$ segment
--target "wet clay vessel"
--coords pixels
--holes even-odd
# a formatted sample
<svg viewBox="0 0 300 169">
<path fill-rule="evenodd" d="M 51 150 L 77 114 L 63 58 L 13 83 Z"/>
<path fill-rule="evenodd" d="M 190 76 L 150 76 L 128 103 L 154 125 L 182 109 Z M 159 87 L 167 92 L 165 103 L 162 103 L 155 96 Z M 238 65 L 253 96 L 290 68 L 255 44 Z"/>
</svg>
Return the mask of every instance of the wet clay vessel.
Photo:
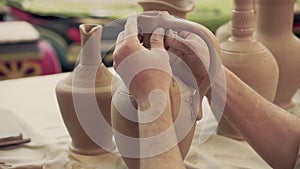
<svg viewBox="0 0 300 169">
<path fill-rule="evenodd" d="M 256 38 L 262 42 L 273 54 L 278 64 L 279 68 L 279 81 L 276 96 L 274 102 L 276 104 L 283 108 L 287 109 L 291 107 L 292 105 L 291 99 L 300 85 L 300 78 L 299 74 L 300 70 L 300 41 L 292 32 L 294 12 L 293 9 L 295 0 L 256 0 L 256 14 L 257 24 L 256 28 L 255 33 Z"/>
<path fill-rule="evenodd" d="M 139 127 L 138 120 L 137 105 L 134 98 L 130 93 L 125 85 L 126 84 L 121 84 L 114 94 L 112 101 L 112 124 L 115 130 L 114 136 L 119 150 L 129 168 L 139 168 L 139 157 L 134 158 L 127 153 L 129 152 L 135 154 L 134 156 L 140 152 L 139 145 L 137 142 L 133 146 L 131 141 L 122 140 L 122 136 L 118 132 L 131 138 L 139 138 Z M 138 24 L 141 31 L 145 33 L 153 32 L 158 27 L 170 28 L 176 31 L 184 30 L 192 32 L 202 37 L 206 43 L 210 51 L 211 60 L 218 59 L 220 52 L 220 48 L 216 38 L 207 28 L 199 24 L 176 18 L 171 16 L 165 12 L 157 12 L 149 11 L 139 15 Z M 183 118 L 190 121 L 185 126 L 189 124 L 192 125 L 188 133 L 182 139 L 177 136 L 180 141 L 179 146 L 181 150 L 182 157 L 184 158 L 188 150 L 192 140 L 195 127 L 196 119 L 201 119 L 202 112 L 201 114 L 192 110 L 197 110 L 202 111 L 199 109 L 191 108 L 193 98 L 195 90 L 191 91 L 189 87 L 186 87 L 191 84 L 184 84 L 180 79 L 176 81 L 173 79 L 170 90 L 171 111 L 175 120 L 178 115 L 179 111 L 183 106 L 188 106 L 182 109 L 186 111 L 182 114 L 186 115 Z M 212 75 L 216 74 L 217 65 L 211 64 L 209 68 Z M 179 127 L 177 128 L 175 123 L 176 134 L 183 127 Z M 199 100 L 195 99 L 199 105 Z M 171 66 L 173 70 L 172 64 Z"/>
<path fill-rule="evenodd" d="M 78 117 L 78 113 L 85 115 L 86 113 L 86 118 L 90 118 L 88 116 L 89 111 L 93 111 L 99 109 L 108 124 L 110 124 L 111 118 L 110 113 L 112 93 L 111 92 L 111 83 L 113 76 L 105 66 L 101 62 L 100 48 L 101 44 L 100 45 L 102 30 L 102 25 L 85 24 L 80 25 L 81 41 L 82 46 L 80 63 L 69 76 L 58 83 L 56 87 L 56 93 L 62 117 L 72 140 L 70 147 L 70 150 L 78 154 L 91 155 L 106 153 L 107 151 L 95 143 L 89 136 L 84 129 Z M 100 137 L 101 141 L 106 148 L 113 149 L 115 146 L 112 140 L 112 129 L 102 129 L 98 127 L 97 132 Z M 97 108 L 88 107 L 83 110 L 79 110 L 81 105 L 86 103 L 76 101 L 76 99 L 89 98 L 89 96 L 95 97 Z"/>
<path fill-rule="evenodd" d="M 278 81 L 279 74 L 278 73 L 278 66 L 275 59 L 270 51 L 265 47 L 260 42 L 256 40 L 254 36 L 255 14 L 253 8 L 253 0 L 234 0 L 234 7 L 232 13 L 232 34 L 227 40 L 220 44 L 222 52 L 221 56 L 222 64 L 226 67 L 239 77 L 243 81 L 247 84 L 262 96 L 271 102 L 273 102 L 276 92 Z M 223 116 L 220 122 L 218 130 L 218 134 L 241 140 L 243 137 L 233 127 Z"/>
<path fill-rule="evenodd" d="M 137 106 L 135 99 L 130 93 L 125 85 L 121 84 L 117 91 L 115 93 L 113 97 L 112 106 L 112 124 L 115 130 L 115 137 L 118 148 L 126 163 L 129 168 L 139 168 L 139 158 L 133 158 L 129 156 L 137 156 L 140 150 L 139 147 L 139 142 L 128 144 L 128 142 L 122 138 L 118 137 L 116 133 L 120 133 L 129 137 L 139 139 L 139 128 Z M 175 126 L 176 133 L 182 132 L 187 127 L 187 131 L 184 135 L 180 136 L 177 135 L 179 144 L 181 151 L 182 157 L 185 158 L 191 144 L 193 138 L 196 122 L 196 118 L 197 117 L 193 116 L 189 100 L 192 95 L 192 90 L 188 87 L 180 80 L 178 78 L 173 80 L 170 88 L 171 108 L 172 113 L 174 121 L 180 116 L 181 122 L 176 123 Z M 185 110 L 181 113 L 180 110 Z"/>
</svg>

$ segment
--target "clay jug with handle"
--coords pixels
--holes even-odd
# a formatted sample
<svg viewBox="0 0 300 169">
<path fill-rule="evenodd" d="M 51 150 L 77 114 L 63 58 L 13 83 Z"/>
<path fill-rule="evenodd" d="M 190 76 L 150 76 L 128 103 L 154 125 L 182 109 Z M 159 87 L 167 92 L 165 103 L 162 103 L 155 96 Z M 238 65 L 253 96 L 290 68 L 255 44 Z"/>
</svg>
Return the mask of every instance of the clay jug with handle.
<svg viewBox="0 0 300 169">
<path fill-rule="evenodd" d="M 194 87 L 195 83 L 191 83 L 182 76 L 180 69 L 185 64 L 181 64 L 180 57 L 173 57 L 170 54 L 170 64 L 174 78 L 170 87 L 170 95 L 171 107 L 177 139 L 181 152 L 182 158 L 185 157 L 192 141 L 196 121 L 202 118 L 202 110 L 199 106 L 200 100 L 199 96 L 203 96 L 206 92 L 206 87 L 200 88 L 198 92 Z M 153 147 L 149 152 L 142 152 L 140 149 L 139 125 L 141 113 L 138 113 L 135 98 L 130 93 L 124 82 L 123 82 L 114 93 L 112 101 L 112 124 L 114 128 L 114 135 L 119 151 L 129 168 L 139 168 L 139 158 L 144 158 L 145 153 L 152 153 L 158 151 L 157 147 Z M 206 44 L 209 51 L 207 54 L 210 59 L 209 72 L 211 72 L 211 79 L 215 79 L 220 69 L 219 59 L 220 49 L 219 45 L 214 35 L 205 27 L 199 24 L 174 17 L 165 12 L 148 11 L 139 15 L 138 24 L 142 35 L 149 34 L 158 27 L 162 27 L 166 29 L 171 29 L 175 31 L 180 31 L 184 30 L 194 33 L 203 39 Z M 203 85 L 205 86 L 209 79 L 205 79 Z M 143 42 L 145 45 L 145 37 L 143 37 Z M 180 122 L 186 122 L 181 126 Z"/>
</svg>

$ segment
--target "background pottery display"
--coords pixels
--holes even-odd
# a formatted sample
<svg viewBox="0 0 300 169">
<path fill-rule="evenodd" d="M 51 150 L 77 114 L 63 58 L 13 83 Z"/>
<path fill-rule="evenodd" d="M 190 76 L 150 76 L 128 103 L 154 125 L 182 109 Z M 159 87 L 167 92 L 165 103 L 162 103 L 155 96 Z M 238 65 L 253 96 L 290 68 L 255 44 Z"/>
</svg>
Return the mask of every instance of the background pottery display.
<svg viewBox="0 0 300 169">
<path fill-rule="evenodd" d="M 253 0 L 234 0 L 234 6 L 232 14 L 232 34 L 227 40 L 220 44 L 222 52 L 221 57 L 223 65 L 230 70 L 262 96 L 271 102 L 273 101 L 275 96 L 278 82 L 278 67 L 276 61 L 271 52 L 258 41 L 254 38 L 254 34 L 255 16 L 253 5 Z M 223 117 L 219 124 L 218 134 L 219 134 L 237 139 L 244 139 L 240 135 L 229 122 Z"/>
<path fill-rule="evenodd" d="M 227 22 L 219 27 L 216 31 L 215 33 L 217 40 L 218 38 L 219 43 L 221 43 L 225 41 L 230 37 L 232 33 L 231 28 L 232 30 L 232 22 L 230 21 L 228 22 Z"/>
<path fill-rule="evenodd" d="M 262 42 L 273 54 L 278 64 L 279 68 L 279 81 L 276 96 L 274 102 L 276 104 L 283 108 L 287 109 L 292 106 L 291 98 L 293 97 L 300 85 L 300 78 L 299 74 L 300 70 L 300 40 L 292 33 L 294 12 L 293 8 L 294 6 L 295 0 L 256 0 L 256 16 L 257 24 L 256 28 L 255 33 L 256 38 Z"/>
<path fill-rule="evenodd" d="M 86 111 L 93 111 L 93 108 L 86 107 L 83 112 L 76 107 L 81 106 L 86 106 L 84 103 L 76 102 L 76 99 L 83 99 L 91 97 L 96 98 L 98 108 L 109 125 L 111 121 L 110 113 L 111 103 L 111 83 L 113 76 L 101 61 L 100 48 L 100 39 L 102 31 L 102 26 L 96 25 L 82 24 L 80 28 L 82 47 L 80 63 L 69 76 L 58 83 L 56 87 L 56 93 L 62 117 L 72 139 L 72 142 L 70 146 L 70 150 L 76 153 L 80 154 L 93 155 L 107 152 L 93 141 L 82 126 L 81 122 L 78 118 L 79 112 L 88 118 L 90 112 Z M 112 128 L 106 129 L 99 127 L 97 128 L 97 134 L 101 136 L 101 143 L 107 148 L 113 150 L 115 146 L 112 140 Z M 103 124 L 99 124 L 96 126 L 100 126 Z"/>
</svg>

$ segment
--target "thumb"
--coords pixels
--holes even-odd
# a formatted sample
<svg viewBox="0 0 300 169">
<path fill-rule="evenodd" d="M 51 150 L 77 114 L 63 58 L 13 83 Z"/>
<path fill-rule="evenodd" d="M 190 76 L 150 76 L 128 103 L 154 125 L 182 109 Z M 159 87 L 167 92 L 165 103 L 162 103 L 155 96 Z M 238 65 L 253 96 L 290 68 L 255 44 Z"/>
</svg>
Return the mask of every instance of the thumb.
<svg viewBox="0 0 300 169">
<path fill-rule="evenodd" d="M 168 30 L 167 31 L 165 40 L 167 48 L 171 49 L 175 49 L 179 51 L 181 51 L 181 53 L 185 53 L 187 52 L 186 49 L 186 45 L 184 43 L 185 39 L 183 39 L 180 35 L 179 37 L 178 33 L 170 29 Z"/>
<path fill-rule="evenodd" d="M 155 29 L 151 36 L 150 40 L 150 44 L 151 48 L 159 48 L 164 49 L 164 36 L 165 30 L 162 28 L 158 28 L 156 29 Z"/>
</svg>

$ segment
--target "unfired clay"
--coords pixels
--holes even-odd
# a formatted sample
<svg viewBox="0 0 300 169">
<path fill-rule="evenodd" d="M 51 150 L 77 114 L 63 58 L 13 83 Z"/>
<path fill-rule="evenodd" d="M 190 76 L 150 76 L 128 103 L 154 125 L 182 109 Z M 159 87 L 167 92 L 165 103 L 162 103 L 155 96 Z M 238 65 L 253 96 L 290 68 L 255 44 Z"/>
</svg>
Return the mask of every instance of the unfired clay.
<svg viewBox="0 0 300 169">
<path fill-rule="evenodd" d="M 141 31 L 147 33 L 152 32 L 159 27 L 170 28 L 176 31 L 184 30 L 192 32 L 200 36 L 200 35 L 206 39 L 207 44 L 210 48 L 211 59 L 212 59 L 220 54 L 220 48 L 216 38 L 208 29 L 203 26 L 196 23 L 179 20 L 171 16 L 166 13 L 156 12 L 148 12 L 139 15 L 138 23 Z M 118 103 L 125 103 L 124 99 L 126 100 L 130 99 L 130 103 L 126 102 L 133 105 L 136 109 L 137 106 L 133 96 L 131 96 L 128 90 L 124 84 L 118 88 L 113 97 L 112 106 L 112 125 L 116 131 L 130 137 L 139 138 L 139 124 L 128 119 L 123 116 L 124 112 L 120 112 L 120 109 L 116 108 Z M 178 83 L 173 80 L 170 90 L 171 100 L 171 107 L 175 120 L 179 111 L 181 99 L 190 100 L 189 98 L 182 98 L 181 94 L 186 91 L 179 90 Z M 192 140 L 195 127 L 195 122 L 197 117 L 193 117 L 192 112 L 187 111 L 186 113 L 194 123 L 193 126 L 189 132 L 179 144 L 182 156 L 184 158 L 190 146 Z M 139 168 L 139 158 L 130 158 L 124 157 L 125 162 L 129 168 Z M 120 140 L 120 142 L 116 136 L 116 142 L 121 155 L 126 151 L 128 145 Z M 212 70 L 217 68 L 215 64 L 210 65 L 211 72 L 215 72 Z M 134 149 L 131 149 L 131 151 L 140 152 L 137 144 Z M 135 114 L 131 117 L 137 119 L 137 111 L 135 111 L 130 113 Z M 201 114 L 202 113 L 198 114 L 198 119 L 201 118 Z M 197 91 L 200 93 L 202 91 Z"/>
<path fill-rule="evenodd" d="M 91 140 L 82 127 L 77 116 L 74 105 L 74 96 L 78 97 L 90 95 L 94 93 L 100 110 L 106 121 L 110 124 L 111 118 L 110 114 L 111 102 L 111 87 L 112 75 L 105 66 L 101 63 L 100 48 L 100 39 L 102 31 L 102 26 L 98 25 L 92 25 L 84 24 L 80 25 L 80 29 L 82 45 L 82 56 L 80 63 L 68 77 L 57 84 L 56 89 L 57 98 L 62 116 L 65 124 L 72 139 L 72 142 L 70 146 L 70 150 L 78 154 L 93 155 L 107 152 Z M 107 147 L 113 149 L 114 145 L 112 141 L 112 130 L 107 131 L 102 131 L 98 134 L 102 136 L 103 141 Z M 96 74 L 93 78 L 91 70 L 97 70 Z M 94 82 L 95 87 L 89 85 Z M 89 45 L 84 46 L 85 44 Z"/>
<path fill-rule="evenodd" d="M 128 119 L 122 115 L 125 112 L 119 112 L 119 106 L 115 104 L 122 103 L 126 103 L 128 99 L 131 100 L 131 103 L 135 110 L 134 112 L 129 112 L 133 118 L 138 119 L 137 106 L 136 102 L 133 96 L 129 92 L 125 85 L 121 85 L 115 93 L 112 104 L 112 125 L 116 131 L 127 136 L 135 138 L 139 138 L 139 125 L 138 123 Z M 185 99 L 186 98 L 181 98 L 183 93 L 187 93 L 189 91 L 181 91 L 179 87 L 177 82 L 173 78 L 172 84 L 170 89 L 171 99 L 171 107 L 173 118 L 176 119 L 179 112 L 181 103 L 181 99 Z M 192 126 L 190 130 L 184 139 L 179 142 L 179 145 L 181 149 L 181 153 L 183 158 L 185 158 L 191 144 L 193 138 L 193 134 L 195 129 L 196 119 L 193 119 L 189 110 L 186 110 L 185 115 L 191 118 L 189 119 L 193 122 Z M 137 158 L 123 157 L 126 164 L 130 169 L 139 168 L 139 159 Z M 124 140 L 118 140 L 118 137 L 116 137 L 116 141 L 119 150 L 121 154 L 126 153 L 122 151 L 128 151 L 128 144 L 124 144 Z M 131 147 L 130 151 L 137 153 L 139 152 L 139 145 L 135 145 L 133 150 Z"/>
<path fill-rule="evenodd" d="M 193 11 L 195 7 L 195 4 L 193 0 L 139 0 L 138 2 L 142 7 L 144 11 L 167 11 L 172 15 L 182 18 L 185 18 L 187 13 Z"/>
<path fill-rule="evenodd" d="M 232 35 L 232 30 L 231 32 L 232 27 L 232 23 L 231 20 L 222 25 L 216 30 L 215 34 L 217 39 L 218 39 L 219 43 L 221 43 L 225 41 Z M 253 5 L 255 8 L 255 0 L 253 0 Z"/>
<path fill-rule="evenodd" d="M 257 92 L 265 98 L 271 102 L 273 102 L 275 95 L 277 87 L 278 81 L 278 67 L 276 61 L 271 52 L 255 39 L 253 34 L 254 30 L 255 16 L 253 8 L 253 0 L 234 0 L 234 6 L 232 20 L 232 33 L 231 37 L 224 42 L 220 44 L 222 51 L 221 58 L 224 65 Z M 224 117 L 223 117 L 219 124 L 218 133 L 222 135 L 228 136 L 237 139 L 243 139 Z"/>
<path fill-rule="evenodd" d="M 218 39 L 219 43 L 225 42 L 231 35 L 232 34 L 231 30 L 232 28 L 232 24 L 231 20 L 222 25 L 216 30 L 215 34 L 217 39 Z"/>
<path fill-rule="evenodd" d="M 294 15 L 293 10 L 295 0 L 256 0 L 256 4 L 257 24 L 255 34 L 256 38 L 262 42 L 272 53 L 276 59 L 279 67 L 279 82 L 275 99 L 274 103 L 286 109 L 292 106 L 291 99 L 300 85 L 300 78 L 299 74 L 300 70 L 300 40 L 292 33 L 293 19 Z"/>
</svg>

